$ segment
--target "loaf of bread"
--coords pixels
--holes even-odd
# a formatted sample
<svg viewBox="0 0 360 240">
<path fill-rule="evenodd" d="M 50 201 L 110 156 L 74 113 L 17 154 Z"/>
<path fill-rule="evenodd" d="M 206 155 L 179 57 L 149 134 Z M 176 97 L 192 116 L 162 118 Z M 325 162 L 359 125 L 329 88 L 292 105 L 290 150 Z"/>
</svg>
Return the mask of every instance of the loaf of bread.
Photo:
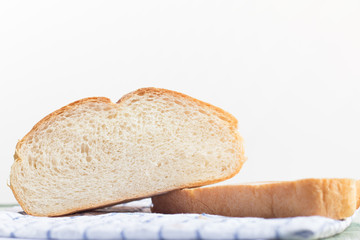
<svg viewBox="0 0 360 240">
<path fill-rule="evenodd" d="M 355 211 L 359 206 L 359 193 L 360 187 L 359 183 L 351 179 L 304 179 L 304 180 L 280 182 L 272 182 L 232 185 L 219 185 L 188 189 L 177 190 L 158 196 L 152 197 L 153 205 L 152 211 L 159 213 L 205 213 L 236 217 L 251 217 L 274 218 L 317 215 L 337 219 L 342 219 L 353 215 Z"/>
<path fill-rule="evenodd" d="M 10 176 L 10 186 L 15 197 L 26 213 L 39 216 L 56 216 L 146 197 L 176 189 L 198 186 L 218 182 L 229 178 L 238 173 L 245 160 L 242 140 L 237 129 L 237 121 L 233 116 L 219 108 L 180 93 L 164 89 L 144 88 L 128 94 L 121 98 L 116 104 L 103 97 L 95 97 L 83 99 L 70 104 L 52 113 L 37 123 L 29 133 L 17 144 Z"/>
</svg>

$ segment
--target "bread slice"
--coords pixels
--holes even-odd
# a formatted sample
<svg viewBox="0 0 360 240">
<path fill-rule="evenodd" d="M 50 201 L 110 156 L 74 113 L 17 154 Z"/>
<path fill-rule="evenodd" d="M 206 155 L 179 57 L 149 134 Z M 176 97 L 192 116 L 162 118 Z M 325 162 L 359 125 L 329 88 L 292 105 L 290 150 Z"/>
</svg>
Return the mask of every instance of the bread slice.
<svg viewBox="0 0 360 240">
<path fill-rule="evenodd" d="M 227 185 L 210 186 L 206 187 L 178 190 L 162 195 L 152 197 L 153 205 L 152 211 L 160 213 L 205 213 L 236 217 L 251 217 L 274 218 L 317 215 L 337 219 L 342 219 L 353 215 L 355 211 L 359 206 L 359 194 L 356 181 L 351 179 L 304 179 L 304 180 L 280 182 L 274 182 L 251 184 Z"/>
<path fill-rule="evenodd" d="M 16 198 L 26 213 L 39 216 L 56 216 L 145 197 L 185 187 L 199 186 L 217 182 L 227 179 L 238 173 L 245 160 L 242 139 L 237 130 L 237 121 L 233 116 L 219 108 L 174 91 L 152 88 L 144 88 L 126 95 L 115 104 L 107 98 L 101 97 L 86 98 L 70 104 L 50 114 L 43 119 L 17 144 L 10 176 L 10 186 Z"/>
</svg>

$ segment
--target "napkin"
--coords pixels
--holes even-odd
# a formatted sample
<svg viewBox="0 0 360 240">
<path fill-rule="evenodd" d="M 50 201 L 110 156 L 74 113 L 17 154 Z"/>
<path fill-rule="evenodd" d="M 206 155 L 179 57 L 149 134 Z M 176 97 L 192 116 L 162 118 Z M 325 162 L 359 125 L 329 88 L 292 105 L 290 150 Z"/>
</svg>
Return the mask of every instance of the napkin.
<svg viewBox="0 0 360 240">
<path fill-rule="evenodd" d="M 315 239 L 329 237 L 342 232 L 351 224 L 352 217 L 342 220 L 335 220 L 319 216 L 284 218 L 273 219 L 228 217 L 205 214 L 155 214 L 150 212 L 151 202 L 150 198 L 114 206 L 62 217 L 36 217 L 25 214 L 19 206 L 0 211 L 0 237 L 44 239 Z"/>
</svg>

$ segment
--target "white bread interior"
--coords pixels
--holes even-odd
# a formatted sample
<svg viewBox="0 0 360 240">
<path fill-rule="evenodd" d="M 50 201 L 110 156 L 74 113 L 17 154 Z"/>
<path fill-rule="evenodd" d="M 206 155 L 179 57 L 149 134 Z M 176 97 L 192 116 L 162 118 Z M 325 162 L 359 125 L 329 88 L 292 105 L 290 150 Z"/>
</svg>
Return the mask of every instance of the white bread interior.
<svg viewBox="0 0 360 240">
<path fill-rule="evenodd" d="M 108 99 L 100 97 L 83 99 L 68 105 L 45 117 L 17 144 L 10 176 L 10 186 L 16 198 L 27 214 L 42 216 L 56 216 L 149 196 L 180 188 L 198 186 L 221 181 L 234 176 L 240 169 L 245 160 L 242 139 L 237 130 L 237 121 L 232 115 L 218 108 L 183 94 L 163 89 L 145 88 L 126 95 L 115 104 Z"/>
<path fill-rule="evenodd" d="M 352 179 L 303 179 L 303 180 L 279 182 L 268 182 L 257 184 L 252 183 L 246 184 L 208 186 L 196 188 L 177 190 L 161 195 L 152 197 L 153 205 L 152 211 L 160 213 L 204 213 L 221 215 L 235 217 L 251 217 L 274 218 L 318 215 L 335 219 L 341 219 L 352 216 L 360 203 L 360 182 Z"/>
</svg>

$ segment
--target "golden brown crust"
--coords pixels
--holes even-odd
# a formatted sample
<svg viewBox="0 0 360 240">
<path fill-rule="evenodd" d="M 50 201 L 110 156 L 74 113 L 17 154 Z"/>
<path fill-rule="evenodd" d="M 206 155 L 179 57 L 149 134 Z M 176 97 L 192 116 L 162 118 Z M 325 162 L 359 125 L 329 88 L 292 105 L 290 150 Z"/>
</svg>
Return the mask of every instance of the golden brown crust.
<svg viewBox="0 0 360 240">
<path fill-rule="evenodd" d="M 335 219 L 342 219 L 353 215 L 357 207 L 358 198 L 356 188 L 356 181 L 351 179 L 303 179 L 303 180 L 283 182 L 272 182 L 261 184 L 228 185 L 178 190 L 166 194 L 153 197 L 153 206 L 152 211 L 162 213 L 201 213 L 216 214 L 237 217 L 257 217 L 270 218 L 318 215 Z"/>
<path fill-rule="evenodd" d="M 223 120 L 227 121 L 234 130 L 237 129 L 237 120 L 229 113 L 219 108 L 181 93 L 164 89 L 156 88 L 142 88 L 123 96 L 116 104 L 120 104 L 135 95 L 140 95 L 143 93 L 149 93 L 161 95 L 167 94 L 172 96 L 184 98 L 202 106 L 214 110 Z M 39 121 L 17 144 L 14 157 L 15 162 L 21 163 L 21 157 L 18 150 L 19 150 L 22 144 L 44 124 L 48 124 L 52 121 L 59 115 L 79 105 L 81 105 L 87 102 L 104 102 L 110 104 L 114 104 L 108 98 L 102 97 L 91 97 L 76 101 L 61 108 L 48 115 Z M 45 216 L 59 216 L 96 208 L 109 206 L 128 201 L 143 198 L 154 196 L 163 193 L 156 192 L 145 196 L 140 196 L 140 195 L 130 199 L 122 199 L 90 205 L 84 206 L 80 208 L 75 208 L 59 212 L 52 213 Z M 219 182 L 230 178 L 236 175 L 240 170 L 245 161 L 243 149 L 242 147 L 238 166 L 236 170 L 229 176 L 202 182 L 197 182 L 192 184 L 180 186 L 178 188 L 170 189 L 166 192 L 187 187 L 196 187 Z M 26 206 L 13 188 L 10 181 L 10 187 L 16 199 L 22 207 L 25 212 L 31 215 L 38 216 L 43 216 L 26 208 Z M 238 134 L 236 137 L 242 145 L 242 140 Z"/>
<path fill-rule="evenodd" d="M 182 93 L 165 89 L 159 88 L 150 87 L 148 88 L 142 88 L 124 95 L 120 100 L 118 100 L 117 104 L 120 104 L 127 99 L 128 99 L 135 95 L 152 93 L 155 94 L 164 95 L 168 95 L 176 97 L 184 98 L 195 103 L 204 107 L 206 107 L 213 110 L 218 113 L 219 116 L 223 116 L 223 118 L 221 119 L 228 121 L 234 129 L 237 129 L 237 125 L 238 121 L 237 120 L 234 116 L 220 108 L 212 105 L 210 104 L 194 98 Z"/>
</svg>

